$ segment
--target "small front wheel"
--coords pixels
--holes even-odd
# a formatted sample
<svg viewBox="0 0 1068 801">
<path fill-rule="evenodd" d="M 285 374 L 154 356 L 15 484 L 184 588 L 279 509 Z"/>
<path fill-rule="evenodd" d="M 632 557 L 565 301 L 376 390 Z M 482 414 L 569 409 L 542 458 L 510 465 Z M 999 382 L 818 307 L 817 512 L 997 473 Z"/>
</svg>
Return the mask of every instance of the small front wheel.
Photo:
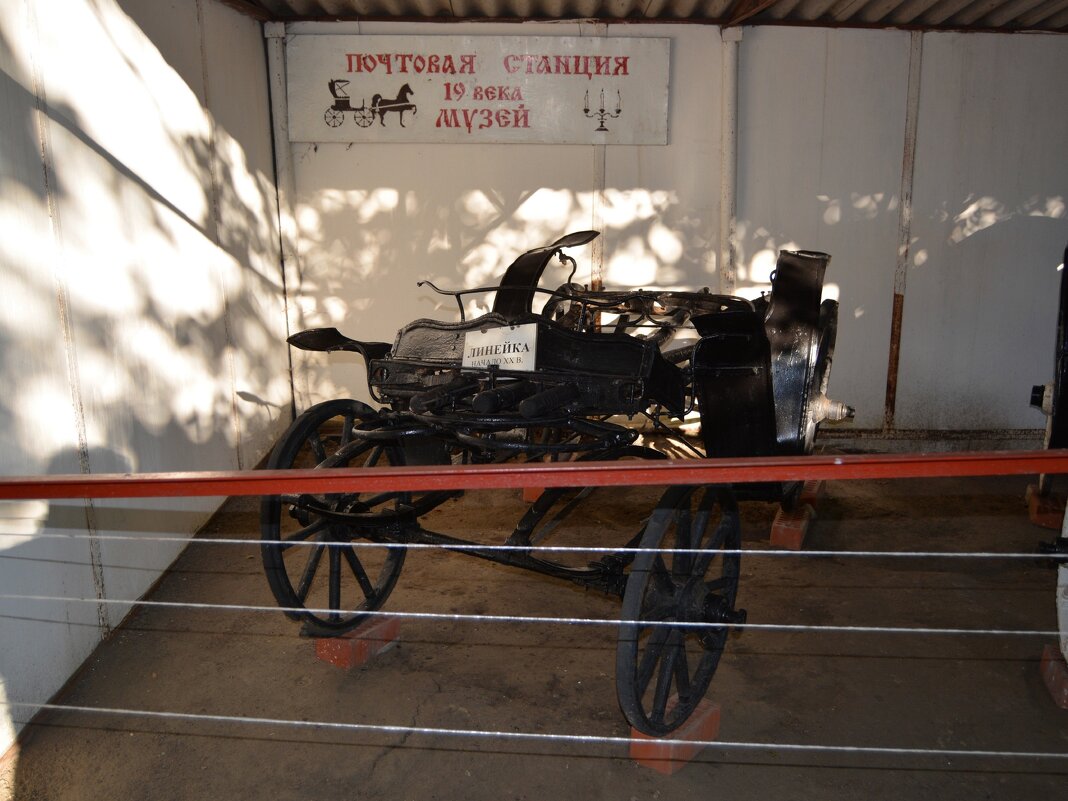
<svg viewBox="0 0 1068 801">
<path fill-rule="evenodd" d="M 374 111 L 365 107 L 362 107 L 354 110 L 354 120 L 359 127 L 364 128 L 368 127 L 374 122 Z"/>
<path fill-rule="evenodd" d="M 337 636 L 356 627 L 384 604 L 399 576 L 405 557 L 404 547 L 373 544 L 358 547 L 353 541 L 360 537 L 373 537 L 377 522 L 395 519 L 399 509 L 412 501 L 408 493 L 294 494 L 264 497 L 261 501 L 261 554 L 267 579 L 276 600 L 290 618 L 304 621 L 305 632 L 314 636 Z M 380 436 L 377 411 L 357 400 L 339 399 L 317 404 L 298 417 L 271 454 L 267 469 L 372 467 L 404 464 L 402 452 L 395 440 Z M 358 531 L 335 515 L 339 513 L 365 521 Z"/>
<path fill-rule="evenodd" d="M 685 722 L 703 698 L 722 656 L 730 625 L 744 622 L 745 611 L 735 609 L 740 563 L 740 527 L 737 506 L 729 490 L 717 487 L 674 487 L 667 490 L 649 520 L 630 571 L 623 600 L 616 666 L 617 697 L 625 716 L 635 729 L 653 736 L 665 736 Z"/>
</svg>

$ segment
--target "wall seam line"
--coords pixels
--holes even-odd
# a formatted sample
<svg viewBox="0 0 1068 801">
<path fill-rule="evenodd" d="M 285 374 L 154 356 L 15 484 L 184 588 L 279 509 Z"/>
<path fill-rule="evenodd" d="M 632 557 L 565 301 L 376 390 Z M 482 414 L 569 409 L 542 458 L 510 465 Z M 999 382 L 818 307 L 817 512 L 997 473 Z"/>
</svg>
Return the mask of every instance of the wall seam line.
<svg viewBox="0 0 1068 801">
<path fill-rule="evenodd" d="M 51 275 L 61 333 L 77 443 L 76 448 L 81 473 L 87 475 L 91 473 L 87 433 L 68 288 L 62 259 L 58 258 L 63 249 L 62 228 L 56 193 L 55 166 L 51 140 L 47 97 L 40 63 L 36 54 L 41 44 L 35 8 L 31 2 L 25 2 L 29 34 L 32 39 L 30 62 L 32 89 L 34 97 L 34 117 L 46 199 L 54 248 Z M 91 574 L 96 599 L 97 624 L 102 638 L 111 632 L 109 605 L 103 602 L 107 596 L 100 543 L 93 499 L 85 499 L 83 508 L 86 524 Z"/>
<path fill-rule="evenodd" d="M 291 204 L 295 193 L 291 146 L 288 131 L 288 100 L 286 96 L 286 29 L 284 23 L 264 23 L 263 30 L 267 48 L 269 103 L 273 147 L 281 280 L 287 338 L 301 326 L 299 303 L 289 296 L 291 292 L 299 293 L 302 282 L 295 218 Z M 295 415 L 297 404 L 297 366 L 294 362 L 294 351 L 287 341 L 287 354 L 291 400 L 291 414 Z M 310 386 L 302 386 L 306 397 L 310 395 Z"/>
</svg>

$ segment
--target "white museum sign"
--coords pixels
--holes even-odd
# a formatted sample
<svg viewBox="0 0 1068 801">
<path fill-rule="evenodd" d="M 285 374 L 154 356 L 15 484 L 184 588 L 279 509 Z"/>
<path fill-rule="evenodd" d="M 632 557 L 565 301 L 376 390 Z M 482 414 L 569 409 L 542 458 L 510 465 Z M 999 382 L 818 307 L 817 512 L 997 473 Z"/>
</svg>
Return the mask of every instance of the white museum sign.
<svg viewBox="0 0 1068 801">
<path fill-rule="evenodd" d="M 670 40 L 648 38 L 304 35 L 292 35 L 287 41 L 287 74 L 290 140 L 317 142 L 627 144 L 667 144 L 667 131 Z"/>
<path fill-rule="evenodd" d="M 536 351 L 538 326 L 535 322 L 516 326 L 489 328 L 485 330 L 473 330 L 465 333 L 462 366 L 466 368 L 478 368 L 483 369 L 491 365 L 496 365 L 512 371 L 534 371 L 536 367 Z"/>
</svg>

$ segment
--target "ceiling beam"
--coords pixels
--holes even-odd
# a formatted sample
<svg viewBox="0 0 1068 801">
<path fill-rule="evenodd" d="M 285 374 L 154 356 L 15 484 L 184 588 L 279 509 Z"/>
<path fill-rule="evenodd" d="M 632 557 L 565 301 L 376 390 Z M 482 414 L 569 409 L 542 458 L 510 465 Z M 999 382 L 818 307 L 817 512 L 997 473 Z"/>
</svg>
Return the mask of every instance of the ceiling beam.
<svg viewBox="0 0 1068 801">
<path fill-rule="evenodd" d="M 724 27 L 736 26 L 757 15 L 776 3 L 779 0 L 737 0 L 731 9 L 725 16 L 727 20 Z"/>
<path fill-rule="evenodd" d="M 219 0 L 222 4 L 259 21 L 277 21 L 272 14 L 251 0 Z"/>
</svg>

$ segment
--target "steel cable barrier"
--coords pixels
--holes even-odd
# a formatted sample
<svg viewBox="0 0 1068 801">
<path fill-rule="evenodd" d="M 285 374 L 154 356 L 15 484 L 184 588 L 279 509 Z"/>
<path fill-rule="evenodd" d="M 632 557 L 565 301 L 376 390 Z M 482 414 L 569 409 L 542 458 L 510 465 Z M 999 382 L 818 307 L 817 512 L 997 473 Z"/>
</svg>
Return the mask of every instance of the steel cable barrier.
<svg viewBox="0 0 1068 801">
<path fill-rule="evenodd" d="M 347 468 L 327 471 L 307 469 L 108 475 L 0 477 L 0 500 L 37 499 L 89 499 L 213 496 L 269 496 L 279 494 L 403 493 L 520 488 L 741 485 L 749 482 L 1007 476 L 1068 473 L 1068 450 L 1040 451 L 778 457 L 676 461 L 585 462 L 405 467 Z M 169 709 L 133 708 L 7 698 L 7 707 L 25 713 L 61 712 L 114 719 L 170 720 L 211 726 L 225 724 L 256 729 L 264 726 L 424 737 L 471 743 L 490 741 L 622 746 L 632 738 L 579 733 L 509 730 L 490 727 L 448 727 L 216 714 Z M 642 629 L 691 631 L 707 641 L 728 630 L 863 635 L 894 637 L 1057 638 L 1057 629 L 968 626 L 863 625 L 803 624 L 703 616 L 668 621 L 642 620 Z M 828 753 L 952 759 L 1028 759 L 1042 762 L 1059 771 L 1068 758 L 1067 751 L 937 747 L 908 744 L 877 745 L 677 738 L 669 730 L 660 742 L 704 746 L 716 752 Z M 709 548 L 676 543 L 674 558 L 700 562 L 707 555 L 768 559 L 816 559 L 969 560 L 1014 563 L 1037 559 L 1033 552 L 860 549 L 801 550 L 743 547 L 740 543 L 720 542 Z M 0 590 L 0 600 L 113 606 L 119 609 L 139 608 L 267 615 L 280 612 L 329 620 L 338 613 L 336 605 L 320 608 L 307 602 L 297 606 L 128 598 L 74 597 L 56 592 L 16 593 Z M 629 560 L 658 559 L 661 548 L 634 541 L 620 548 L 530 543 L 494 545 L 454 542 L 415 542 L 403 546 L 412 552 L 443 550 L 541 558 L 551 555 L 602 555 Z M 387 611 L 371 607 L 359 610 L 361 619 L 389 618 L 494 625 L 626 627 L 627 622 L 598 616 L 525 615 L 405 610 Z M 89 538 L 116 544 L 144 541 L 247 548 L 260 542 L 231 537 L 197 538 L 79 532 L 71 534 L 42 531 L 32 536 L 40 540 Z M 319 542 L 295 538 L 284 547 L 316 549 L 342 564 L 331 552 L 390 551 L 397 544 L 368 541 Z"/>
</svg>

